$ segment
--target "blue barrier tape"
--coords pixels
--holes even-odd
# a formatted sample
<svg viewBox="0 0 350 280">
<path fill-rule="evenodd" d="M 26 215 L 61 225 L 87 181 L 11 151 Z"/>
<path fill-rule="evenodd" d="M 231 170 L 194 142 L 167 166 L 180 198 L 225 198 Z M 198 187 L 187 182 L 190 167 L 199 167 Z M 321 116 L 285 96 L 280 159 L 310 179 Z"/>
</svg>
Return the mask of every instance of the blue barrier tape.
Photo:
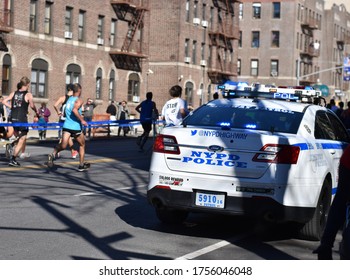
<svg viewBox="0 0 350 280">
<path fill-rule="evenodd" d="M 63 127 L 63 122 L 55 122 L 53 123 L 44 123 L 46 124 L 40 123 L 0 123 L 0 126 L 9 127 L 9 126 L 14 127 L 28 127 L 29 129 L 38 130 L 59 130 Z M 95 128 L 109 126 L 119 126 L 121 127 L 142 125 L 141 124 L 139 119 L 130 119 L 130 120 L 108 121 L 95 121 L 87 122 L 88 126 L 85 127 L 88 128 Z M 164 121 L 154 121 L 153 124 L 164 124 Z"/>
</svg>

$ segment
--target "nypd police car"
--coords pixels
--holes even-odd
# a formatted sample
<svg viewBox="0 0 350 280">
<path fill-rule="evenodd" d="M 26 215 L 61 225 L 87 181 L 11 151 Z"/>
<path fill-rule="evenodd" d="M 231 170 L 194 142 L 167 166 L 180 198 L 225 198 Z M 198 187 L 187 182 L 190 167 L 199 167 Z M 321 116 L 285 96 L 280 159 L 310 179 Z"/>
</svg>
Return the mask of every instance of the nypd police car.
<svg viewBox="0 0 350 280">
<path fill-rule="evenodd" d="M 213 212 L 225 214 L 251 216 L 275 222 L 290 222 L 298 226 L 299 235 L 305 239 L 318 240 L 322 234 L 331 202 L 337 186 L 339 161 L 344 149 L 349 142 L 349 136 L 344 126 L 333 112 L 320 105 L 320 93 L 312 89 L 276 88 L 261 92 L 248 88 L 242 90 L 224 91 L 224 98 L 211 101 L 200 107 L 185 118 L 181 126 L 165 127 L 156 138 L 153 150 L 147 196 L 150 204 L 154 206 L 158 219 L 166 223 L 184 222 L 189 212 Z"/>
</svg>

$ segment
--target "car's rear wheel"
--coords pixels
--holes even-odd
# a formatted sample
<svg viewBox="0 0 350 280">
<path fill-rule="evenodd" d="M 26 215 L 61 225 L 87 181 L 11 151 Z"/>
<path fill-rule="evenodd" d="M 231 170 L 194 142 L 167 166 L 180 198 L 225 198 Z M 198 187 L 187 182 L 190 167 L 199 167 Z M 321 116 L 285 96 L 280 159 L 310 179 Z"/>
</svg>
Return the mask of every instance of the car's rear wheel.
<svg viewBox="0 0 350 280">
<path fill-rule="evenodd" d="M 157 207 L 156 210 L 156 214 L 159 220 L 164 223 L 171 224 L 177 224 L 181 223 L 187 219 L 188 213 L 187 211 L 173 209 L 165 207 Z"/>
<path fill-rule="evenodd" d="M 313 240 L 318 241 L 321 237 L 325 228 L 326 223 L 331 203 L 331 183 L 325 179 L 314 214 L 311 220 L 302 227 L 299 232 L 299 237 L 308 240 Z"/>
</svg>

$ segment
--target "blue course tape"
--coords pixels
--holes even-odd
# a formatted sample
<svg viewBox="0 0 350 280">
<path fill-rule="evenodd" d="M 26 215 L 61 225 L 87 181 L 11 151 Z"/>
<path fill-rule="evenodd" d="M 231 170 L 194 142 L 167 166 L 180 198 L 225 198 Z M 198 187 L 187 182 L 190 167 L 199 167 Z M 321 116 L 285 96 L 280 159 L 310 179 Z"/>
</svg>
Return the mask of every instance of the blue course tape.
<svg viewBox="0 0 350 280">
<path fill-rule="evenodd" d="M 53 123 L 44 123 L 46 124 L 38 123 L 0 123 L 0 126 L 9 127 L 7 126 L 16 127 L 20 126 L 23 127 L 28 127 L 29 129 L 36 130 L 60 130 L 63 125 L 63 122 L 55 122 Z M 122 126 L 120 127 L 133 126 L 140 125 L 141 124 L 139 119 L 130 119 L 130 120 L 108 121 L 95 121 L 87 122 L 88 126 L 85 127 L 91 128 L 95 128 L 109 126 Z M 160 124 L 165 122 L 163 121 L 156 121 L 152 123 L 155 124 Z"/>
</svg>

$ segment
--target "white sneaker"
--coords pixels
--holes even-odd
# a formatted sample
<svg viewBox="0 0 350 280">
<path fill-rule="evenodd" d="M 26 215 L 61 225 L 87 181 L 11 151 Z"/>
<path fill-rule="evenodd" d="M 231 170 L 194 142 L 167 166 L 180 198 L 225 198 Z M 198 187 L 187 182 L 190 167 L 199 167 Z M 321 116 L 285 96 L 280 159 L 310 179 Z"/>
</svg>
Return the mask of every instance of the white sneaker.
<svg viewBox="0 0 350 280">
<path fill-rule="evenodd" d="M 20 158 L 23 159 L 29 158 L 31 156 L 30 153 L 21 153 Z"/>
</svg>

